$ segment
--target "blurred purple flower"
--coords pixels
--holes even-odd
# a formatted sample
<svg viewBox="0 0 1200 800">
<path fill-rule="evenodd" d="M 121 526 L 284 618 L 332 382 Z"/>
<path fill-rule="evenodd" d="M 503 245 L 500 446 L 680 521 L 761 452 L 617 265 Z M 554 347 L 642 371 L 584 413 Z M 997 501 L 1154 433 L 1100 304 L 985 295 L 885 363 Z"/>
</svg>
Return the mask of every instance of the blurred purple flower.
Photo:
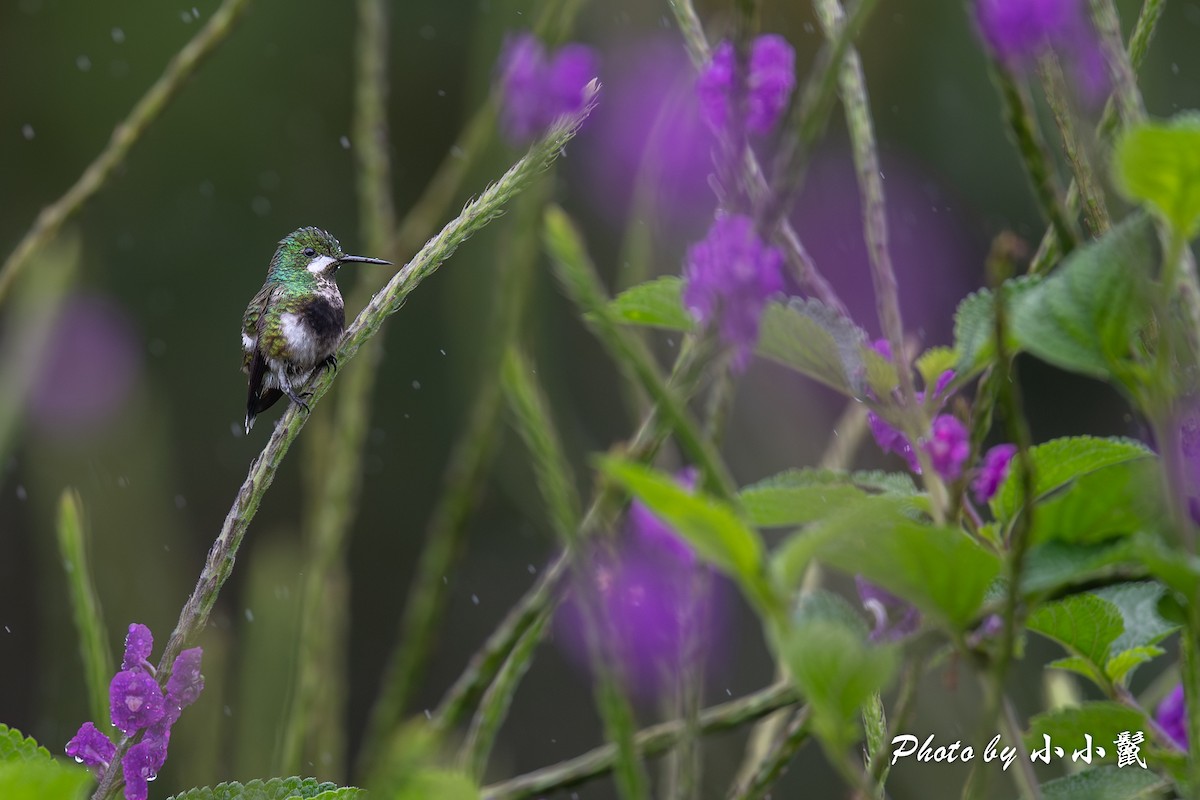
<svg viewBox="0 0 1200 800">
<path fill-rule="evenodd" d="M 1008 474 L 1011 462 L 1017 450 L 1015 444 L 1000 444 L 989 449 L 984 458 L 972 486 L 976 499 L 981 503 L 987 503 L 993 498 Z"/>
<path fill-rule="evenodd" d="M 930 458 L 933 469 L 942 477 L 948 480 L 955 480 L 961 475 L 962 467 L 970 454 L 970 446 L 968 433 L 962 422 L 952 415 L 943 414 L 936 417 L 932 422 L 930 436 L 923 445 Z"/>
<path fill-rule="evenodd" d="M 629 690 L 641 698 L 661 698 L 685 670 L 695 667 L 694 658 L 707 662 L 715 652 L 714 646 L 722 628 L 722 610 L 728 589 L 717 575 L 697 560 L 690 547 L 646 506 L 636 501 L 631 505 L 623 535 L 612 552 L 597 551 L 588 566 L 586 583 L 574 586 L 570 599 L 563 605 L 556 621 L 557 639 L 571 658 L 582 664 L 590 664 L 585 625 L 589 623 L 579 603 L 591 601 L 596 606 L 591 618 L 600 628 L 601 645 L 619 671 Z M 685 472 L 680 481 L 690 487 L 693 477 Z"/>
<path fill-rule="evenodd" d="M 891 452 L 903 457 L 911 470 L 917 474 L 921 474 L 921 469 L 917 455 L 909 439 L 897 429 L 873 411 L 869 411 L 867 417 L 868 427 L 881 450 L 886 453 Z M 933 388 L 933 397 L 936 409 L 941 409 L 947 398 L 945 392 L 955 376 L 954 370 L 945 370 L 938 378 Z M 889 342 L 885 339 L 879 339 L 871 343 L 871 348 L 888 360 L 892 360 L 892 352 Z M 926 390 L 915 392 L 915 400 L 918 405 L 925 404 Z"/>
<path fill-rule="evenodd" d="M 93 768 L 98 767 L 105 770 L 116 754 L 116 745 L 90 721 L 83 724 L 75 736 L 67 743 L 65 753 L 80 763 Z"/>
<path fill-rule="evenodd" d="M 522 32 L 507 39 L 499 57 L 496 71 L 498 87 L 501 95 L 501 127 L 512 144 L 524 144 L 541 135 L 557 117 L 580 110 L 584 102 L 584 89 L 597 74 L 597 60 L 591 48 L 578 44 L 565 45 L 549 59 L 542 44 L 532 33 Z"/>
<path fill-rule="evenodd" d="M 175 660 L 166 688 L 166 701 L 169 709 L 179 710 L 195 702 L 204 688 L 204 679 L 200 672 L 202 653 L 202 649 L 198 647 L 181 651 Z"/>
<path fill-rule="evenodd" d="M 782 256 L 778 250 L 760 240 L 750 219 L 741 215 L 726 215 L 717 218 L 704 239 L 690 247 L 685 258 L 683 300 L 689 314 L 701 324 L 717 323 L 722 341 L 733 349 L 733 368 L 740 371 L 745 369 L 758 338 L 760 318 L 768 300 L 774 295 L 783 292 Z"/>
<path fill-rule="evenodd" d="M 1155 720 L 1174 742 L 1184 750 L 1188 749 L 1189 741 L 1187 731 L 1186 706 L 1183 686 L 1181 682 L 1162 700 L 1155 712 Z"/>
<path fill-rule="evenodd" d="M 72 437 L 82 429 L 98 428 L 121 409 L 133 388 L 140 366 L 141 346 L 126 313 L 109 300 L 99 296 L 77 295 L 65 301 L 53 326 L 28 402 L 31 418 L 48 432 Z"/>
<path fill-rule="evenodd" d="M 122 670 L 130 670 L 146 665 L 153 648 L 153 637 L 149 627 L 139 623 L 131 623 L 129 627 L 125 642 L 125 647 L 122 665 Z"/>
<path fill-rule="evenodd" d="M 774 34 L 763 34 L 752 42 L 746 80 L 745 128 L 755 134 L 766 134 L 775 126 L 786 107 L 795 86 L 795 53 L 790 44 L 781 36 Z M 724 40 L 716 48 L 709 63 L 701 73 L 697 81 L 697 90 L 702 114 L 707 124 L 714 130 L 720 132 L 728 126 L 734 94 L 735 56 L 733 45 Z"/>
<path fill-rule="evenodd" d="M 148 782 L 154 780 L 165 762 L 169 737 L 168 727 L 163 738 L 151 736 L 149 731 L 143 740 L 132 746 L 122 759 L 122 769 L 125 782 L 124 792 L 126 800 L 148 800 Z"/>
<path fill-rule="evenodd" d="M 1096 35 L 1085 13 L 1085 0 L 975 0 L 976 19 L 981 36 L 991 53 L 1011 70 L 1024 70 L 1048 50 L 1054 50 L 1062 56 L 1086 99 L 1096 101 L 1108 88 L 1103 56 Z"/>
<path fill-rule="evenodd" d="M 874 618 L 874 626 L 869 639 L 874 642 L 888 642 L 900 639 L 916 631 L 921 623 L 921 615 L 917 608 L 861 576 L 855 576 L 855 583 L 861 604 Z"/>
</svg>

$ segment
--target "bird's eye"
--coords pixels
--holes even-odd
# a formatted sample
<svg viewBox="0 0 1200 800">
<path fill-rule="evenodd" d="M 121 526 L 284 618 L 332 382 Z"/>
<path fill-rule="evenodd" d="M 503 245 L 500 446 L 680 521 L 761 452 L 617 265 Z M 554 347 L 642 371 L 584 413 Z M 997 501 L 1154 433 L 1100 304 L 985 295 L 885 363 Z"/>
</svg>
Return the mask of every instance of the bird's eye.
<svg viewBox="0 0 1200 800">
<path fill-rule="evenodd" d="M 303 254 L 307 257 L 312 257 L 316 255 L 315 249 L 311 247 L 308 247 L 303 250 Z"/>
</svg>

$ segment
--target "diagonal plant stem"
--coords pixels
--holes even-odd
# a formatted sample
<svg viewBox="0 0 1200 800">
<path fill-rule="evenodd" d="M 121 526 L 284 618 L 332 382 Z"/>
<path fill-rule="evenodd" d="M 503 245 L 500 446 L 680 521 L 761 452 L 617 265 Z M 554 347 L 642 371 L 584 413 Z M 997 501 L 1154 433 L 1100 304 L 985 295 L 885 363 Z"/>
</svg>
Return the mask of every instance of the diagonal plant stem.
<svg viewBox="0 0 1200 800">
<path fill-rule="evenodd" d="M 334 761 L 326 766 L 331 774 L 340 774 L 345 753 L 343 729 L 346 677 L 344 638 L 347 630 L 349 582 L 345 560 L 346 540 L 356 510 L 361 481 L 363 447 L 367 435 L 369 412 L 363 407 L 375 381 L 375 366 L 383 337 L 368 342 L 363 358 L 345 367 L 341 396 L 334 404 L 334 418 L 327 437 L 309 437 L 309 499 L 305 526 L 306 564 L 301 595 L 296 673 L 288 718 L 284 728 L 278 773 L 294 774 L 305 761 L 305 753 L 326 753 Z M 389 247 L 395 225 L 386 113 L 388 99 L 387 60 L 389 29 L 385 0 L 359 0 L 355 115 L 354 124 L 360 210 L 365 244 L 369 252 L 396 261 L 399 255 Z"/>
<path fill-rule="evenodd" d="M 551 792 L 565 790 L 611 771 L 617 761 L 615 745 L 607 744 L 574 758 L 483 788 L 480 794 L 484 800 L 520 800 L 524 798 L 539 797 Z M 790 682 L 781 682 L 741 698 L 705 709 L 699 714 L 699 731 L 708 734 L 732 729 L 798 703 L 799 697 Z M 673 720 L 643 729 L 634 736 L 635 743 L 642 756 L 653 756 L 669 751 L 685 734 L 686 720 Z"/>
<path fill-rule="evenodd" d="M 809 719 L 809 710 L 807 706 L 796 710 L 780 729 L 779 735 L 771 740 L 769 746 L 757 763 L 757 770 L 750 775 L 747 785 L 737 787 L 728 795 L 735 800 L 758 800 L 766 795 L 774 784 L 782 775 L 790 762 L 799 750 L 808 740 L 810 734 Z M 779 715 L 786 713 L 780 710 Z"/>
<path fill-rule="evenodd" d="M 495 183 L 488 188 L 422 248 L 368 304 L 349 327 L 336 354 L 340 364 L 348 363 L 379 330 L 388 316 L 400 310 L 410 293 L 435 271 L 468 239 L 500 214 L 503 208 L 556 160 L 595 105 L 598 84 L 588 86 L 586 103 L 579 113 L 560 118 L 543 137 Z M 217 537 L 210 550 L 196 586 L 183 607 L 178 622 L 160 660 L 157 673 L 160 684 L 165 685 L 176 656 L 204 627 L 223 585 L 232 572 L 238 550 L 248 528 L 287 451 L 305 424 L 307 415 L 293 405 L 285 411 L 260 455 L 254 460 Z M 92 800 L 106 800 L 115 788 L 120 770 L 119 761 L 132 743 L 128 736 L 118 744 L 118 751 L 95 793 Z M 309 407 L 317 404 L 329 389 L 335 376 L 326 370 L 310 384 Z"/>
<path fill-rule="evenodd" d="M 82 207 L 85 202 L 101 189 L 148 127 L 155 121 L 203 60 L 227 37 L 250 0 L 225 0 L 210 19 L 184 47 L 172 57 L 164 72 L 134 106 L 124 120 L 116 126 L 107 145 L 66 192 L 57 200 L 39 213 L 34 223 L 0 268 L 0 304 L 2 304 L 15 279 L 28 263 L 31 255 L 55 236 L 65 222 Z"/>
</svg>

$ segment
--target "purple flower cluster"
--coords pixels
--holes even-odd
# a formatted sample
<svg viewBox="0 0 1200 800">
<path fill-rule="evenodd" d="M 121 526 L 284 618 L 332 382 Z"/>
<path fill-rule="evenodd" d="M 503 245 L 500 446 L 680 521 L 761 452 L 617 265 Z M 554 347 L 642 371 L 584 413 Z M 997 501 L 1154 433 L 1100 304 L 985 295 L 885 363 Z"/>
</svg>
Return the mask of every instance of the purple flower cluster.
<svg viewBox="0 0 1200 800">
<path fill-rule="evenodd" d="M 932 467 L 940 476 L 947 480 L 955 480 L 961 475 L 962 467 L 970 454 L 969 436 L 966 427 L 954 415 L 942 414 L 933 419 L 931 426 L 930 435 L 923 445 L 929 456 Z"/>
<path fill-rule="evenodd" d="M 907 437 L 875 412 L 868 412 L 868 427 L 881 450 L 894 453 L 903 457 L 911 470 L 918 475 L 922 472 L 916 451 Z M 939 440 L 936 435 L 924 443 L 926 451 L 933 457 L 932 446 L 940 455 L 935 459 L 935 469 L 944 477 L 948 477 L 936 463 L 949 470 L 954 470 L 953 459 L 961 454 L 961 448 L 952 423 L 943 422 L 942 436 Z M 946 390 L 955 375 L 954 370 L 947 370 L 939 376 L 933 388 L 933 396 L 937 408 L 941 408 L 947 399 Z M 890 345 L 887 340 L 881 339 L 872 343 L 871 348 L 890 361 L 893 357 Z M 919 406 L 925 403 L 926 391 L 916 392 L 915 400 Z M 965 428 L 960 441 L 966 443 Z M 943 414 L 940 418 L 954 419 Z M 966 455 L 962 453 L 961 458 L 965 459 Z"/>
<path fill-rule="evenodd" d="M 871 614 L 874 620 L 874 626 L 870 636 L 871 642 L 892 642 L 914 633 L 920 625 L 921 615 L 917 608 L 861 576 L 855 576 L 855 583 L 862 607 Z"/>
<path fill-rule="evenodd" d="M 977 499 L 980 503 L 987 503 L 993 498 L 1008 474 L 1011 462 L 1017 451 L 1016 445 L 1006 443 L 995 446 L 988 450 L 972 485 L 973 490 Z"/>
<path fill-rule="evenodd" d="M 669 692 L 680 674 L 715 652 L 714 642 L 722 627 L 722 607 L 728 588 L 695 554 L 675 531 L 637 500 L 630 507 L 624 532 L 613 552 L 599 552 L 588 560 L 588 571 L 583 583 L 574 585 L 571 598 L 563 605 L 556 622 L 556 639 L 571 659 L 585 665 L 590 661 L 586 624 L 596 623 L 600 642 L 630 691 L 641 697 L 654 698 Z M 681 483 L 691 488 L 695 476 L 690 470 L 681 476 Z M 581 603 L 590 603 L 591 616 L 585 619 Z"/>
<path fill-rule="evenodd" d="M 128 737 L 144 731 L 141 740 L 132 746 L 121 760 L 127 800 L 147 800 L 148 782 L 154 779 L 166 760 L 172 725 L 179 719 L 183 708 L 195 702 L 205 685 L 200 670 L 202 651 L 198 647 L 182 651 L 176 658 L 164 693 L 154 676 L 154 667 L 148 662 L 153 646 L 153 637 L 148 627 L 134 622 L 129 626 L 121 668 L 110 683 L 110 709 L 113 725 Z M 116 745 L 89 720 L 66 745 L 66 753 L 80 763 L 105 771 L 116 754 Z"/>
<path fill-rule="evenodd" d="M 1183 686 L 1181 682 L 1162 700 L 1155 713 L 1155 720 L 1174 742 L 1186 751 L 1189 744 L 1187 729 L 1186 706 Z"/>
<path fill-rule="evenodd" d="M 1010 69 L 1025 69 L 1048 50 L 1054 50 L 1064 57 L 1079 86 L 1089 99 L 1094 99 L 1106 90 L 1106 79 L 1102 53 L 1094 31 L 1086 17 L 1084 0 L 975 0 L 975 11 L 980 33 L 989 50 Z"/>
<path fill-rule="evenodd" d="M 745 79 L 745 128 L 755 134 L 766 134 L 773 128 L 786 108 L 795 86 L 795 53 L 790 44 L 781 35 L 765 34 L 756 38 L 751 46 Z M 726 130 L 737 94 L 735 85 L 736 59 L 733 44 L 723 40 L 714 51 L 711 60 L 698 78 L 697 92 L 700 99 L 702 116 L 713 130 L 719 132 Z"/>
<path fill-rule="evenodd" d="M 503 101 L 501 109 L 501 126 L 508 139 L 515 144 L 524 144 L 539 136 L 560 116 L 580 111 L 585 101 L 585 88 L 597 74 L 597 59 L 591 48 L 578 44 L 567 44 L 549 56 L 543 45 L 533 34 L 526 32 L 510 36 L 503 47 L 496 69 L 498 87 Z"/>
<path fill-rule="evenodd" d="M 781 252 L 759 238 L 751 219 L 741 214 L 718 216 L 703 240 L 690 247 L 685 257 L 683 302 L 691 316 L 702 325 L 717 322 L 721 340 L 733 349 L 733 368 L 740 371 L 745 369 L 759 333 L 760 318 L 767 301 L 785 289 Z"/>
</svg>

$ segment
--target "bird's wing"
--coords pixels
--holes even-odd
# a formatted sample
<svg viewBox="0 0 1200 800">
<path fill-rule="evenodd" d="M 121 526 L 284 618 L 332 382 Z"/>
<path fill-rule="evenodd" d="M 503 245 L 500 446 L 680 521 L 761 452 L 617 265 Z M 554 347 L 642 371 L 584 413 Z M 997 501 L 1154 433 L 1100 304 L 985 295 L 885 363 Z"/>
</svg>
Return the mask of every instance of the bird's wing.
<svg viewBox="0 0 1200 800">
<path fill-rule="evenodd" d="M 257 349 L 258 342 L 265 318 L 268 304 L 279 289 L 279 284 L 272 282 L 267 282 L 259 291 L 249 303 L 244 313 L 242 331 L 242 341 L 244 354 L 243 363 L 243 371 L 250 373 L 253 354 Z"/>
<path fill-rule="evenodd" d="M 281 288 L 278 284 L 267 283 L 253 298 L 245 311 L 242 330 L 244 355 L 243 369 L 248 375 L 247 413 L 245 423 L 247 434 L 252 428 L 255 416 L 275 402 L 281 394 L 278 389 L 263 389 L 263 382 L 269 371 L 259 345 L 267 315 L 267 306 Z"/>
</svg>

